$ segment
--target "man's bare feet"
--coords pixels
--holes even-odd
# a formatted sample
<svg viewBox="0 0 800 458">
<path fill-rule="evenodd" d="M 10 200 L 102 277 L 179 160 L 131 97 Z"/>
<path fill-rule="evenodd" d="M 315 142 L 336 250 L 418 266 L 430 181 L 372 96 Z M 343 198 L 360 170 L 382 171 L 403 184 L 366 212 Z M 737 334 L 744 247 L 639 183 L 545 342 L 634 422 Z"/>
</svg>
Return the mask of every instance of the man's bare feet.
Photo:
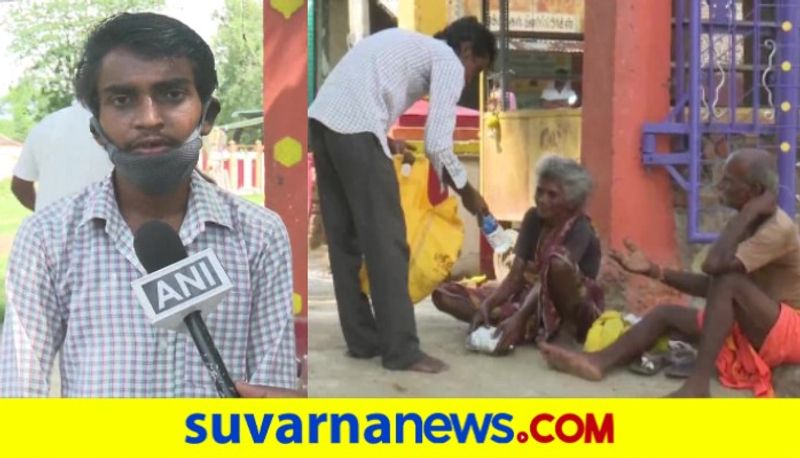
<svg viewBox="0 0 800 458">
<path fill-rule="evenodd" d="M 404 370 L 435 374 L 444 371 L 448 369 L 448 365 L 442 361 L 423 352 L 421 358 Z"/>
<path fill-rule="evenodd" d="M 604 375 L 602 369 L 595 364 L 585 353 L 572 351 L 546 342 L 540 342 L 539 347 L 540 351 L 550 367 L 563 372 L 567 373 L 592 381 L 598 381 L 603 379 Z"/>
</svg>

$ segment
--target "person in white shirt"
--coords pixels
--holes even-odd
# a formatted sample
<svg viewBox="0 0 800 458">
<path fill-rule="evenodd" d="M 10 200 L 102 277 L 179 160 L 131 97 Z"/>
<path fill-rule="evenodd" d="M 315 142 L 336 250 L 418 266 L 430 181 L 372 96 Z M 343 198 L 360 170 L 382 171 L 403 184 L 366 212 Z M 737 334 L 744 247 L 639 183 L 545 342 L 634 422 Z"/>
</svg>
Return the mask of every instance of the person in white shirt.
<svg viewBox="0 0 800 458">
<path fill-rule="evenodd" d="M 541 95 L 542 106 L 545 108 L 559 108 L 576 106 L 578 99 L 576 92 L 572 88 L 571 83 L 568 79 L 566 69 L 558 69 L 556 72 L 556 79 L 550 82 Z"/>
<path fill-rule="evenodd" d="M 29 133 L 13 173 L 11 188 L 13 193 L 22 205 L 32 210 L 40 210 L 49 204 L 59 199 L 76 193 L 92 183 L 102 180 L 112 171 L 112 165 L 107 154 L 97 143 L 90 132 L 89 125 L 91 113 L 75 100 L 71 106 L 52 113 L 41 120 Z"/>
<path fill-rule="evenodd" d="M 390 128 L 403 112 L 426 94 L 431 98 L 425 132 L 425 150 L 437 174 L 459 194 L 466 209 L 477 216 L 489 213 L 485 201 L 468 181 L 465 169 L 452 150 L 458 100 L 465 85 L 491 65 L 496 53 L 495 39 L 491 32 L 473 16 L 455 21 L 433 37 L 398 29 L 381 31 L 358 42 L 335 67 L 324 83 L 309 110 L 309 142 L 314 155 L 323 223 L 327 236 L 336 297 L 343 334 L 351 357 L 368 358 L 381 355 L 384 368 L 435 373 L 446 369 L 445 363 L 420 351 L 412 303 L 408 293 L 409 252 L 397 181 L 391 159 L 392 153 L 405 153 L 406 144 L 386 138 Z M 363 258 L 366 262 L 369 277 L 371 301 L 362 293 L 358 275 Z"/>
</svg>

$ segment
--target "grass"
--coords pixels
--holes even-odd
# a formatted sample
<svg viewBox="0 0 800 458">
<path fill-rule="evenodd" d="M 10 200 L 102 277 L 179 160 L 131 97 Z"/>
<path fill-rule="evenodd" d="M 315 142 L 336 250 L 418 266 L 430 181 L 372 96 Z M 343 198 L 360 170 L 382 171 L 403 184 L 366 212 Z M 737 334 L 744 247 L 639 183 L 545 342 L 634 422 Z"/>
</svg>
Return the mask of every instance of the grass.
<svg viewBox="0 0 800 458">
<path fill-rule="evenodd" d="M 11 192 L 10 187 L 11 181 L 9 179 L 0 181 L 0 323 L 3 319 L 6 300 L 5 291 L 5 278 L 9 253 L 11 248 L 11 243 L 19 226 L 24 218 L 30 214 L 30 211 L 24 208 L 16 199 Z"/>
<path fill-rule="evenodd" d="M 262 194 L 253 194 L 249 195 L 241 196 L 245 199 L 260 206 L 264 206 L 264 195 Z"/>
</svg>

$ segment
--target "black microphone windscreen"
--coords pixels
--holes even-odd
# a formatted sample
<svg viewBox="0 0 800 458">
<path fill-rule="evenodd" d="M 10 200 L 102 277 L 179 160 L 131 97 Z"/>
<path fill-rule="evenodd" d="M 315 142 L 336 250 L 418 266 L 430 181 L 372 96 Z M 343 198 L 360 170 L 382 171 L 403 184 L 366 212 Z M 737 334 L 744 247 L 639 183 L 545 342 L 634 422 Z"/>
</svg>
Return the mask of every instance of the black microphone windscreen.
<svg viewBox="0 0 800 458">
<path fill-rule="evenodd" d="M 139 228 L 134 237 L 134 249 L 139 260 L 148 273 L 154 272 L 179 261 L 187 257 L 187 253 L 177 232 L 169 225 L 161 221 L 154 220 L 146 223 Z"/>
</svg>

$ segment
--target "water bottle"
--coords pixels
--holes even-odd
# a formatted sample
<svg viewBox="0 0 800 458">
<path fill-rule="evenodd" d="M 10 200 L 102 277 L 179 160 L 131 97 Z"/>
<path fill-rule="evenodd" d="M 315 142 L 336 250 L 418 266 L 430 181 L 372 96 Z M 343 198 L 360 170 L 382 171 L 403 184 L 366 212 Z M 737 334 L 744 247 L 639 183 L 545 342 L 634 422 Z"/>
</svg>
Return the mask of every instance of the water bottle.
<svg viewBox="0 0 800 458">
<path fill-rule="evenodd" d="M 501 254 L 507 252 L 511 247 L 511 243 L 504 230 L 490 213 L 482 218 L 482 230 L 487 240 L 495 252 Z"/>
</svg>

